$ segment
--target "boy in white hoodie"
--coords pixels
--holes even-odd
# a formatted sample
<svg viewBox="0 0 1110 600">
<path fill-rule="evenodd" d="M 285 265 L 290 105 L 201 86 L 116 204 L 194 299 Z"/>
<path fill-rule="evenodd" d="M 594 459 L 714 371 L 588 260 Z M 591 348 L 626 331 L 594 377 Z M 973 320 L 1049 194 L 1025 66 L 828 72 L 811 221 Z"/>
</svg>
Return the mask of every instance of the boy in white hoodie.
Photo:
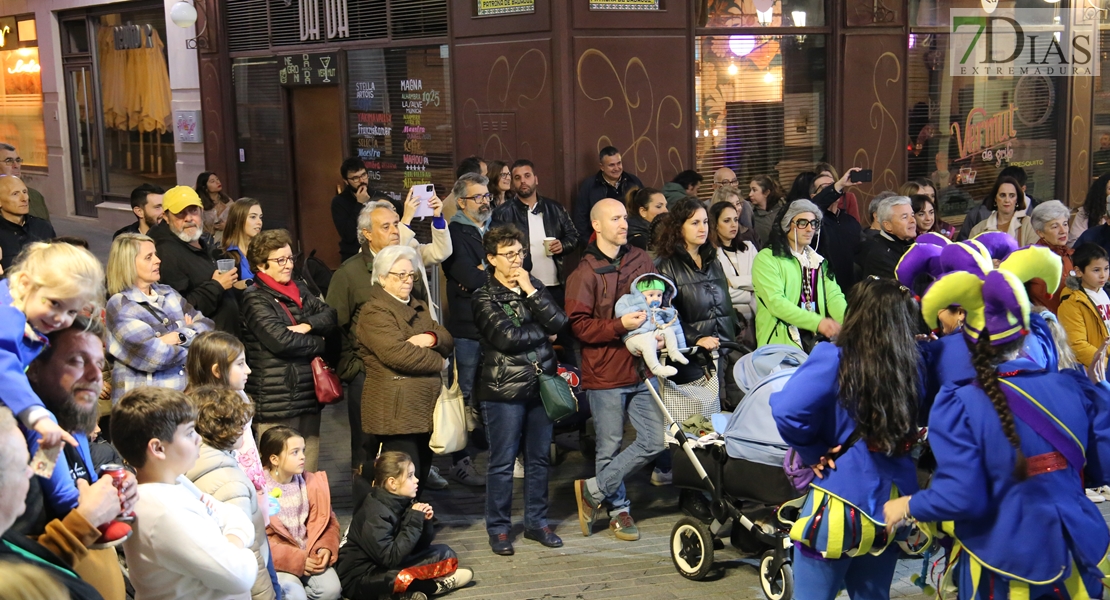
<svg viewBox="0 0 1110 600">
<path fill-rule="evenodd" d="M 195 430 L 195 410 L 183 393 L 171 389 L 144 387 L 128 392 L 112 410 L 111 421 L 112 438 L 120 454 L 137 472 L 139 500 L 135 508 L 135 533 L 124 545 L 137 600 L 186 598 L 197 599 L 249 599 L 258 568 L 250 547 L 254 540 L 254 525 L 243 511 L 200 492 L 184 475 L 195 463 L 199 454 L 200 439 Z"/>
</svg>

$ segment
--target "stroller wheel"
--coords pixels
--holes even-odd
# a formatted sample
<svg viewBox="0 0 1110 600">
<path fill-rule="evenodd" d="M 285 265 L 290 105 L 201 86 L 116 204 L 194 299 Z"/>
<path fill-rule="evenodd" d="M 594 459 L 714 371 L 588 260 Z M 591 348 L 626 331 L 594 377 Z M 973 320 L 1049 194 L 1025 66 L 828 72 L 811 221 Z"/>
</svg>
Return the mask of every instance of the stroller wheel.
<svg viewBox="0 0 1110 600">
<path fill-rule="evenodd" d="M 760 581 L 763 592 L 768 600 L 791 600 L 793 596 L 793 587 L 794 583 L 791 563 L 783 563 L 775 572 L 771 572 L 775 550 L 770 550 L 764 553 L 760 561 Z"/>
<path fill-rule="evenodd" d="M 671 556 L 677 571 L 685 578 L 693 580 L 702 580 L 712 568 L 714 557 L 714 544 L 713 537 L 706 525 L 699 520 L 689 517 L 683 517 L 676 524 L 672 530 L 671 537 Z"/>
</svg>

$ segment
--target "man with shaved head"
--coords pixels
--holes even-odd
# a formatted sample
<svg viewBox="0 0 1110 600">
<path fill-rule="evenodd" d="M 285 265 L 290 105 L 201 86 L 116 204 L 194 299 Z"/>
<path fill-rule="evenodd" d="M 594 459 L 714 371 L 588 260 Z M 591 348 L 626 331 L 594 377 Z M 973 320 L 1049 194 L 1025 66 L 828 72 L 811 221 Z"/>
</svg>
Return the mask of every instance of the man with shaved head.
<svg viewBox="0 0 1110 600">
<path fill-rule="evenodd" d="M 721 167 L 715 171 L 713 181 L 712 188 L 714 192 L 719 188 L 723 186 L 732 187 L 737 189 L 737 196 L 743 199 L 743 195 L 739 190 L 740 183 L 737 176 L 733 170 L 727 167 Z M 753 227 L 752 221 L 753 209 L 750 201 L 745 199 L 743 202 L 743 207 L 741 211 L 740 220 L 741 225 L 749 229 Z M 762 240 L 765 245 L 768 240 Z"/>
<path fill-rule="evenodd" d="M 613 199 L 600 199 L 591 209 L 589 215 L 596 240 L 588 245 L 581 261 L 567 281 L 566 310 L 573 332 L 582 345 L 582 387 L 588 391 L 596 432 L 595 478 L 574 482 L 582 534 L 589 536 L 604 504 L 609 506 L 610 528 L 618 539 L 632 541 L 639 539 L 639 532 L 630 514 L 630 502 L 625 494 L 624 478 L 649 463 L 664 448 L 662 416 L 645 384 L 636 358 L 627 349 L 621 338 L 641 325 L 647 316 L 645 311 L 614 317 L 616 299 L 629 292 L 635 280 L 642 275 L 656 271 L 647 252 L 627 243 L 628 223 L 625 205 Z M 636 433 L 635 441 L 621 452 L 626 411 Z"/>
<path fill-rule="evenodd" d="M 49 222 L 29 214 L 29 195 L 28 188 L 20 178 L 14 175 L 0 175 L 0 250 L 2 254 L 0 265 L 6 272 L 23 247 L 33 242 L 49 240 L 55 237 L 54 229 Z"/>
<path fill-rule="evenodd" d="M 22 178 L 22 170 L 23 159 L 18 153 L 16 147 L 0 141 L 0 175 L 12 175 Z M 28 187 L 30 207 L 29 214 L 49 222 L 50 216 L 44 199 L 41 193 L 32 188 Z"/>
</svg>

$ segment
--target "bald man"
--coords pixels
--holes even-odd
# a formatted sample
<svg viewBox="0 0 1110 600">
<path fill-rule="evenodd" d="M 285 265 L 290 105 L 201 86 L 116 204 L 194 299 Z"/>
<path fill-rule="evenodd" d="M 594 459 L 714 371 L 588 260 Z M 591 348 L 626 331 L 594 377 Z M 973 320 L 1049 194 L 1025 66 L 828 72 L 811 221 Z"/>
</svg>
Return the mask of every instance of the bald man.
<svg viewBox="0 0 1110 600">
<path fill-rule="evenodd" d="M 23 160 L 19 155 L 16 147 L 0 141 L 0 175 L 13 175 L 17 177 L 22 177 L 21 171 Z M 50 216 L 44 199 L 41 193 L 32 188 L 28 187 L 30 202 L 29 214 L 49 222 Z"/>
<path fill-rule="evenodd" d="M 642 311 L 615 318 L 614 311 L 617 298 L 631 290 L 634 279 L 656 270 L 647 252 L 627 243 L 628 224 L 625 206 L 614 199 L 600 199 L 588 213 L 597 239 L 589 244 L 580 263 L 567 280 L 566 309 L 574 335 L 582 342 L 582 387 L 590 391 L 590 400 L 596 433 L 595 478 L 574 482 L 583 536 L 592 535 L 594 521 L 601 515 L 604 505 L 608 505 L 609 528 L 619 540 L 632 541 L 639 539 L 639 532 L 630 514 L 630 502 L 625 493 L 624 479 L 648 463 L 664 448 L 662 416 L 637 369 L 638 359 L 631 354 L 621 340 L 622 336 L 640 326 L 647 317 Z M 635 441 L 621 452 L 625 413 L 637 432 Z"/>
<path fill-rule="evenodd" d="M 14 175 L 0 175 L 0 250 L 3 254 L 0 258 L 0 267 L 7 272 L 12 262 L 23 248 L 32 242 L 49 240 L 56 236 L 53 228 L 48 221 L 29 215 L 29 193 L 27 187 L 20 178 Z"/>
<path fill-rule="evenodd" d="M 721 167 L 714 172 L 712 188 L 714 192 L 719 188 L 723 186 L 729 186 L 739 189 L 739 182 L 735 173 L 732 169 L 725 167 Z M 743 206 L 740 217 L 740 224 L 749 229 L 753 227 L 752 217 L 753 213 L 753 208 L 749 200 L 744 199 Z M 738 197 L 744 198 L 743 192 L 738 192 Z M 768 240 L 761 240 L 765 246 Z"/>
</svg>

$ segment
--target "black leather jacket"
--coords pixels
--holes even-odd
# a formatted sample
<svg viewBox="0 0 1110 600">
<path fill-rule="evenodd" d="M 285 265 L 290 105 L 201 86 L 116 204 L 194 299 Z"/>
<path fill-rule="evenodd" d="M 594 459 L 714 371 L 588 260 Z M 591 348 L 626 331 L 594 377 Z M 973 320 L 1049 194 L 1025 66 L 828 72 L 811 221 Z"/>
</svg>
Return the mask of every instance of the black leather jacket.
<svg viewBox="0 0 1110 600">
<path fill-rule="evenodd" d="M 537 291 L 526 297 L 506 287 L 490 273 L 486 284 L 474 292 L 472 299 L 475 323 L 481 335 L 483 358 L 480 377 L 475 390 L 476 399 L 480 401 L 505 401 L 538 397 L 538 381 L 535 368 L 528 355 L 533 353 L 544 373 L 551 375 L 557 374 L 558 361 L 548 336 L 556 334 L 568 323 L 567 315 L 554 301 L 551 295 L 537 279 L 530 278 Z M 502 307 L 509 305 L 519 321 L 519 327 Z"/>
<path fill-rule="evenodd" d="M 578 243 L 577 231 L 567 211 L 553 199 L 539 196 L 533 210 L 542 213 L 546 237 L 556 237 L 563 246 L 563 253 L 553 256 L 557 269 L 560 283 L 565 284 L 566 276 L 563 270 L 563 258 L 571 252 Z M 528 207 L 517 198 L 513 197 L 494 210 L 491 217 L 490 227 L 509 223 L 513 224 L 525 234 L 525 238 L 529 240 Z M 524 268 L 530 272 L 532 267 L 530 255 L 525 261 Z M 524 248 L 529 248 L 527 242 Z"/>
<path fill-rule="evenodd" d="M 657 259 L 656 264 L 657 272 L 671 280 L 678 289 L 672 304 L 678 311 L 688 346 L 692 346 L 702 337 L 717 337 L 724 342 L 736 341 L 736 315 L 731 300 L 728 283 L 717 257 L 716 249 L 710 243 L 704 243 L 699 250 L 703 266 L 699 269 L 685 249 L 680 249 L 670 256 Z"/>
<path fill-rule="evenodd" d="M 319 411 L 310 361 L 325 352 L 325 336 L 334 333 L 337 321 L 336 310 L 310 293 L 304 285 L 298 282 L 303 308 L 298 306 L 290 299 L 267 286 L 259 278 L 244 292 L 241 310 L 243 326 L 242 340 L 246 348 L 247 362 L 252 371 L 248 377 L 245 390 L 256 406 L 256 417 L 261 420 L 290 418 Z M 285 307 L 298 323 L 312 324 L 311 332 L 307 334 L 293 333 L 286 328 L 292 324 L 281 304 Z"/>
</svg>

